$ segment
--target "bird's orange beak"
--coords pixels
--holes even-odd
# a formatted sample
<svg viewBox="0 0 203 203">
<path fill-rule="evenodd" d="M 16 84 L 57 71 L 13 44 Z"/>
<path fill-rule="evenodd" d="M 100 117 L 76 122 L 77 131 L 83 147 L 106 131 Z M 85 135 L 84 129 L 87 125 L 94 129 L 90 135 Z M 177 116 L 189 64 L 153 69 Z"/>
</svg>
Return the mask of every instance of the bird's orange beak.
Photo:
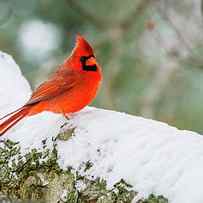
<svg viewBox="0 0 203 203">
<path fill-rule="evenodd" d="M 95 57 L 91 56 L 93 57 L 89 57 L 91 58 L 87 59 L 86 64 L 88 66 L 92 66 L 96 64 L 97 63 Z"/>
</svg>

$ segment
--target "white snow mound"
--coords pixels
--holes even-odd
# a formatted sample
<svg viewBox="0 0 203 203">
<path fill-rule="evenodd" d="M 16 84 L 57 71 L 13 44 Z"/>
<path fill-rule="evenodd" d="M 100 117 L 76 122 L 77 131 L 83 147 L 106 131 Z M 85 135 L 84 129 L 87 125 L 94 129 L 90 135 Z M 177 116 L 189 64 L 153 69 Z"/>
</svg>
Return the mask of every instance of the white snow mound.
<svg viewBox="0 0 203 203">
<path fill-rule="evenodd" d="M 28 100 L 31 93 L 31 90 L 29 84 L 22 74 L 19 67 L 15 62 L 11 56 L 7 54 L 0 51 L 0 117 L 14 110 L 19 107 L 23 104 Z"/>
<path fill-rule="evenodd" d="M 172 203 L 203 203 L 203 137 L 196 133 L 188 131 L 181 131 L 164 123 L 129 115 L 122 113 L 89 107 L 73 115 L 72 115 L 69 122 L 69 126 L 75 127 L 74 135 L 67 141 L 58 141 L 58 147 L 59 158 L 58 162 L 61 167 L 65 169 L 71 166 L 91 178 L 100 177 L 105 179 L 110 187 L 122 178 L 134 187 L 141 195 L 146 196 L 151 193 L 164 195 Z M 62 116 L 46 112 L 39 115 L 26 118 L 15 127 L 3 136 L 3 138 L 9 138 L 15 141 L 19 141 L 23 151 L 33 148 L 42 148 L 41 143 L 42 139 L 48 139 L 51 144 L 51 137 L 57 135 L 64 120 Z M 0 111 L 1 114 L 15 107 L 26 98 L 30 93 L 30 88 L 26 81 L 21 75 L 17 66 L 7 54 L 3 58 L 0 54 L 0 69 L 4 76 L 0 81 L 1 92 Z M 86 173 L 81 166 L 88 161 L 94 164 Z M 12 79 L 12 87 L 10 87 L 8 80 Z M 11 94 L 13 99 L 8 99 Z M 9 88 L 9 91 L 3 90 Z"/>
</svg>

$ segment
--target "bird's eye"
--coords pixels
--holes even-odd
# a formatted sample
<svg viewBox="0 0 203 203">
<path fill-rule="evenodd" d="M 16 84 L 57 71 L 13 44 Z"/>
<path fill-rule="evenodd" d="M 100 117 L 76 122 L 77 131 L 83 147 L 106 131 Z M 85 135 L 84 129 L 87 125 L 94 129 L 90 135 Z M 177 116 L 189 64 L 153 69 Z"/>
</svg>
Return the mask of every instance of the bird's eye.
<svg viewBox="0 0 203 203">
<path fill-rule="evenodd" d="M 89 55 L 91 56 L 82 56 L 81 55 L 80 60 L 82 67 L 82 69 L 85 71 L 97 71 L 96 61 L 94 55 Z"/>
<path fill-rule="evenodd" d="M 81 55 L 80 60 L 82 63 L 86 62 L 87 58 L 88 57 L 82 56 Z"/>
</svg>

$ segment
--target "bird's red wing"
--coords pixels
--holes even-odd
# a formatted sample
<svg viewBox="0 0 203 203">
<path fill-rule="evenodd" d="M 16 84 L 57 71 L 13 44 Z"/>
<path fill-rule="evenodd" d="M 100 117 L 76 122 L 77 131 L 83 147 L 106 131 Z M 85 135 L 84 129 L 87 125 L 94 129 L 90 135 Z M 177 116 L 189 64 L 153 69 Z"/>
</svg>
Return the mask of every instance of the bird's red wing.
<svg viewBox="0 0 203 203">
<path fill-rule="evenodd" d="M 51 99 L 52 98 L 56 97 L 64 93 L 65 92 L 70 91 L 77 83 L 79 79 L 80 75 L 80 74 L 75 71 L 69 70 L 60 70 L 60 71 L 55 73 L 51 79 L 41 84 L 33 93 L 30 100 L 28 101 L 26 105 L 28 105 Z"/>
</svg>

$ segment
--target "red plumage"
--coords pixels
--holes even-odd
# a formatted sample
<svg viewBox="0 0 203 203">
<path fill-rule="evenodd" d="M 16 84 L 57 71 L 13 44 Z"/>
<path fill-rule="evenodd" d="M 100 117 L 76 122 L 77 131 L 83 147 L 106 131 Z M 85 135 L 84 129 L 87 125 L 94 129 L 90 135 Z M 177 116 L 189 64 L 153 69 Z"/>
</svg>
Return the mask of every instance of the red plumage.
<svg viewBox="0 0 203 203">
<path fill-rule="evenodd" d="M 22 107 L 14 112 L 4 116 L 4 118 L 9 117 L 4 122 L 0 124 L 0 135 L 2 135 L 9 129 L 19 121 L 26 116 L 29 116 L 37 114 L 43 111 L 50 111 L 56 113 L 61 113 L 67 115 L 70 113 L 76 112 L 80 110 L 90 103 L 95 97 L 101 81 L 102 79 L 102 74 L 100 66 L 97 62 L 91 46 L 82 36 L 78 35 L 76 39 L 76 44 L 70 56 L 65 60 L 63 64 L 59 66 L 56 72 L 46 81 L 39 86 L 33 93 L 29 101 Z"/>
</svg>

